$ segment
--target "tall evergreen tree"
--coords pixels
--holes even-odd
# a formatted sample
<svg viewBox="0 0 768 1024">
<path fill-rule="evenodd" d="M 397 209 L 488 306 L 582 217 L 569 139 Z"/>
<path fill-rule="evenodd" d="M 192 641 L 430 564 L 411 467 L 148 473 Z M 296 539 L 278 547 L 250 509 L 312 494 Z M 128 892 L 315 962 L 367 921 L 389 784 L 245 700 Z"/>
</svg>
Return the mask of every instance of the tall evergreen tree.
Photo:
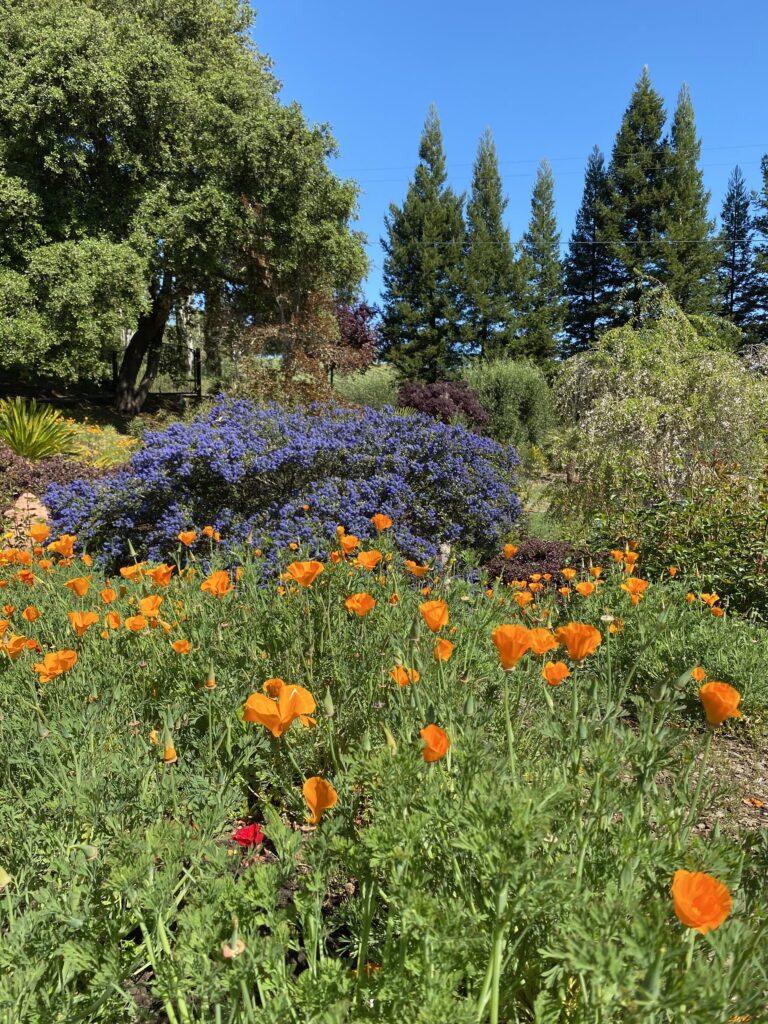
<svg viewBox="0 0 768 1024">
<path fill-rule="evenodd" d="M 763 182 L 761 191 L 756 195 L 756 215 L 754 219 L 754 226 L 758 234 L 755 250 L 753 289 L 755 308 L 753 316 L 753 340 L 767 342 L 768 338 L 768 155 L 762 158 L 761 167 Z"/>
<path fill-rule="evenodd" d="M 757 304 L 757 292 L 755 285 L 754 223 L 751 210 L 751 199 L 740 167 L 736 166 L 730 176 L 721 212 L 721 223 L 720 242 L 722 257 L 718 272 L 723 315 L 746 333 L 753 326 Z"/>
<path fill-rule="evenodd" d="M 486 130 L 481 138 L 474 167 L 471 192 L 466 211 L 467 224 L 464 255 L 463 280 L 466 342 L 485 356 L 498 352 L 510 343 L 514 313 L 513 301 L 515 274 L 514 253 L 508 230 L 503 223 L 503 215 L 508 202 L 503 195 L 496 151 L 490 130 Z"/>
<path fill-rule="evenodd" d="M 596 145 L 589 156 L 586 169 L 583 195 L 574 230 L 570 238 L 568 254 L 564 262 L 564 289 L 569 309 L 564 323 L 569 338 L 563 348 L 563 356 L 588 349 L 594 343 L 599 328 L 609 322 L 611 309 L 609 291 L 611 279 L 611 255 L 604 242 L 603 212 L 610 199 L 610 186 L 604 156 Z"/>
<path fill-rule="evenodd" d="M 563 276 L 560 255 L 560 239 L 554 208 L 554 180 L 548 161 L 543 161 L 539 167 L 531 201 L 531 217 L 522 241 L 520 267 L 527 280 L 526 308 L 522 318 L 522 327 L 514 344 L 515 352 L 543 363 L 549 361 L 556 353 L 567 309 L 563 296 Z"/>
<path fill-rule="evenodd" d="M 702 172 L 698 166 L 701 145 L 696 133 L 693 107 L 688 86 L 682 85 L 671 128 L 671 146 L 669 156 L 668 185 L 664 214 L 665 225 L 664 256 L 661 278 L 683 310 L 690 314 L 704 314 L 713 312 L 717 287 L 718 246 L 713 234 L 714 224 L 708 217 L 709 192 L 705 190 Z"/>
<path fill-rule="evenodd" d="M 447 377 L 460 361 L 462 345 L 460 275 L 465 232 L 463 216 L 463 195 L 458 195 L 448 186 L 440 123 L 436 108 L 431 106 L 420 141 L 419 162 L 401 208 L 392 203 L 386 220 L 387 238 L 381 240 L 385 255 L 383 309 L 381 330 L 385 353 L 403 376 L 432 382 Z"/>
<path fill-rule="evenodd" d="M 664 248 L 663 239 L 666 229 L 666 204 L 671 150 L 663 135 L 666 116 L 661 96 L 654 90 L 646 67 L 635 87 L 614 144 L 609 171 L 610 195 L 607 202 L 601 205 L 605 239 L 609 244 L 610 264 L 610 285 L 614 293 L 639 278 L 652 277 L 659 278 L 664 269 Z M 622 319 L 619 310 L 614 307 L 614 320 Z"/>
</svg>

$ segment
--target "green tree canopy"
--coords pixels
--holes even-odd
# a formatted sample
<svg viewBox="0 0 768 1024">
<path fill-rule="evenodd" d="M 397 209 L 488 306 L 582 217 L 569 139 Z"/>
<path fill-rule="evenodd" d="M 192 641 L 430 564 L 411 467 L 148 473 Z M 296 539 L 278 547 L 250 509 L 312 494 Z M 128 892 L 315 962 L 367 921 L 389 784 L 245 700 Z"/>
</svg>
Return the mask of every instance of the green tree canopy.
<svg viewBox="0 0 768 1024">
<path fill-rule="evenodd" d="M 754 241 L 755 232 L 751 206 L 751 199 L 741 169 L 737 165 L 730 175 L 726 195 L 722 204 L 720 237 L 721 259 L 719 274 L 723 315 L 745 332 L 750 332 L 757 314 L 758 298 L 756 284 Z"/>
<path fill-rule="evenodd" d="M 463 195 L 458 195 L 448 186 L 440 123 L 436 109 L 431 106 L 421 139 L 418 165 L 402 206 L 391 205 L 385 221 L 387 237 L 381 241 L 385 253 L 383 311 L 381 331 L 387 356 L 403 376 L 431 381 L 443 379 L 455 369 L 461 359 L 462 335 L 461 267 L 465 232 L 463 216 Z"/>
<path fill-rule="evenodd" d="M 243 0 L 7 0 L 0 30 L 0 219 L 11 228 L 0 236 L 0 367 L 7 371 L 71 380 L 103 377 L 105 350 L 117 348 L 119 329 L 130 336 L 120 369 L 119 406 L 127 412 L 140 407 L 156 371 L 164 331 L 176 308 L 211 295 L 245 326 L 286 322 L 312 293 L 352 288 L 366 271 L 360 238 L 348 228 L 356 208 L 356 186 L 337 180 L 326 166 L 335 144 L 325 128 L 307 126 L 299 107 L 280 105 L 269 62 L 249 40 L 254 16 Z"/>
</svg>

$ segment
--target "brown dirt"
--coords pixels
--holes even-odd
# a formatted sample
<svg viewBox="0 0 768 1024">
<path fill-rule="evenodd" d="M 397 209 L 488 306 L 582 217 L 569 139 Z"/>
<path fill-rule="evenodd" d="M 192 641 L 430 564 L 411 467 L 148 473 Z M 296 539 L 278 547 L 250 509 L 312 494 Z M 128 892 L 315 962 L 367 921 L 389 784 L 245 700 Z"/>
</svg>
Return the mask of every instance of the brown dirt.
<svg viewBox="0 0 768 1024">
<path fill-rule="evenodd" d="M 11 534 L 9 538 L 11 544 L 21 546 L 27 543 L 27 531 L 33 522 L 48 521 L 48 510 L 34 494 L 27 492 L 19 496 L 12 506 L 4 511 L 1 518 L 6 530 Z"/>
</svg>

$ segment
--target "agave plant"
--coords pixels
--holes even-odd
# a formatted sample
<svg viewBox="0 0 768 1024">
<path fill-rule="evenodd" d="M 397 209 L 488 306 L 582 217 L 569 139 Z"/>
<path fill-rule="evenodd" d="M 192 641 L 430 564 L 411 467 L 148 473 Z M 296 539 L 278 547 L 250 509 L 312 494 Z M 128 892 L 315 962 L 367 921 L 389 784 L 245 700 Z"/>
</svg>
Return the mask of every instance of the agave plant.
<svg viewBox="0 0 768 1024">
<path fill-rule="evenodd" d="M 34 399 L 28 400 L 18 397 L 0 400 L 0 439 L 18 455 L 31 460 L 75 454 L 77 447 L 74 434 L 60 413 L 48 405 L 39 405 Z"/>
</svg>

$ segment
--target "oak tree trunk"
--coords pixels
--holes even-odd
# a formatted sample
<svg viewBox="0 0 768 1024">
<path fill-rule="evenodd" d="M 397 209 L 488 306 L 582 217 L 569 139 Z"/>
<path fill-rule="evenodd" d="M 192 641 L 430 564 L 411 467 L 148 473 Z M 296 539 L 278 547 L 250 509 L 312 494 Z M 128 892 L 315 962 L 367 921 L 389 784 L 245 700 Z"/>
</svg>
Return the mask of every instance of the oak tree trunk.
<svg viewBox="0 0 768 1024">
<path fill-rule="evenodd" d="M 115 410 L 124 415 L 134 415 L 140 411 L 157 374 L 164 331 L 169 317 L 171 306 L 171 289 L 164 285 L 153 297 L 151 309 L 140 317 L 137 327 L 125 350 L 117 379 L 115 399 Z M 148 360 L 140 384 L 138 378 L 145 355 Z"/>
</svg>

